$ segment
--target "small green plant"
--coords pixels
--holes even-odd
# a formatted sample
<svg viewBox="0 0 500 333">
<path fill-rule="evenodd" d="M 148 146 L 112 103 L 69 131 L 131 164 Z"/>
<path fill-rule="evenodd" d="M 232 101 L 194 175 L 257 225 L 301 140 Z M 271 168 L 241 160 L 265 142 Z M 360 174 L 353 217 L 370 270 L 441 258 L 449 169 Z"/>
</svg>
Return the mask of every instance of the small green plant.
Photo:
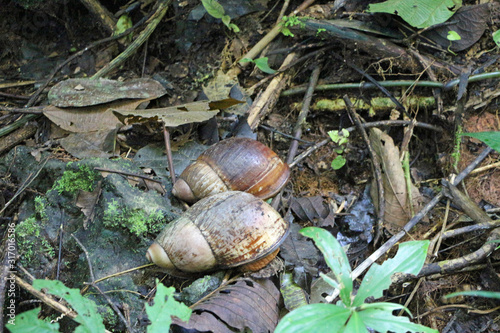
<svg viewBox="0 0 500 333">
<path fill-rule="evenodd" d="M 97 306 L 93 301 L 81 295 L 79 289 L 72 289 L 65 286 L 61 281 L 43 280 L 33 280 L 33 287 L 38 290 L 45 289 L 49 293 L 64 299 L 78 314 L 73 320 L 80 324 L 73 332 L 105 332 L 102 316 L 97 312 Z M 147 333 L 156 333 L 168 331 L 171 323 L 171 316 L 175 316 L 184 321 L 188 321 L 192 311 L 185 305 L 176 301 L 173 296 L 175 290 L 173 287 L 167 288 L 157 281 L 157 292 L 152 306 L 146 304 L 146 311 L 152 324 L 147 327 Z M 6 326 L 11 333 L 41 332 L 54 333 L 59 332 L 59 323 L 51 323 L 38 318 L 40 307 L 17 315 L 15 319 L 9 320 Z"/>
<path fill-rule="evenodd" d="M 225 14 L 225 11 L 222 5 L 215 0 L 202 0 L 202 3 L 204 7 L 208 14 L 217 19 L 221 19 L 228 29 L 232 30 L 236 33 L 240 31 L 239 27 L 236 25 L 232 23 L 230 23 L 231 20 L 229 16 Z"/>
<path fill-rule="evenodd" d="M 151 323 L 147 329 L 147 333 L 160 333 L 169 331 L 165 329 L 171 326 L 171 317 L 174 316 L 178 317 L 181 321 L 187 322 L 191 315 L 191 309 L 184 304 L 176 301 L 173 296 L 175 289 L 174 287 L 166 287 L 156 280 L 157 288 L 153 306 L 146 304 L 146 312 Z"/>
<path fill-rule="evenodd" d="M 333 130 L 328 132 L 329 135 L 333 142 L 339 146 L 334 150 L 338 154 L 331 164 L 331 165 L 334 170 L 337 170 L 341 168 L 345 165 L 346 161 L 345 157 L 342 155 L 344 152 L 348 142 L 349 132 L 347 129 L 342 129 L 341 131 Z"/>
<path fill-rule="evenodd" d="M 249 58 L 244 58 L 239 61 L 241 63 L 251 62 L 255 64 L 261 71 L 269 74 L 273 74 L 277 72 L 276 71 L 269 67 L 268 61 L 268 57 L 263 57 L 253 60 Z"/>
<path fill-rule="evenodd" d="M 456 41 L 461 40 L 461 36 L 455 31 L 451 30 L 449 31 L 448 32 L 447 38 L 450 42 L 450 43 L 448 47 L 448 51 L 453 54 L 456 55 L 456 53 L 455 53 L 450 49 L 453 41 Z"/>
<path fill-rule="evenodd" d="M 322 32 L 326 32 L 326 29 L 322 28 L 318 28 L 316 32 L 316 37 L 318 37 Z"/>
<path fill-rule="evenodd" d="M 305 24 L 299 17 L 295 16 L 283 16 L 282 21 L 282 26 L 281 33 L 286 36 L 294 37 L 295 36 L 289 29 L 289 27 L 296 26 L 298 25 L 301 28 L 305 28 Z"/>
<path fill-rule="evenodd" d="M 499 46 L 500 48 L 500 30 L 496 30 L 498 31 L 493 32 L 492 37 L 498 48 Z"/>
<path fill-rule="evenodd" d="M 373 297 L 375 300 L 383 295 L 383 291 L 391 286 L 391 276 L 397 272 L 409 274 L 418 274 L 425 262 L 429 241 L 413 241 L 400 244 L 399 249 L 395 257 L 387 260 L 381 265 L 373 264 L 365 276 L 356 294 L 353 294 L 353 282 L 350 275 L 351 271 L 348 259 L 339 242 L 326 230 L 315 227 L 310 227 L 300 230 L 301 234 L 312 239 L 323 254 L 327 264 L 331 269 L 336 279 L 331 278 L 321 273 L 322 278 L 329 284 L 340 291 L 340 301 L 336 304 L 329 304 L 317 303 L 300 307 L 284 316 L 273 333 L 300 333 L 344 332 L 348 333 L 367 332 L 367 327 L 380 332 L 385 332 L 389 331 L 399 333 L 414 332 L 435 333 L 439 331 L 421 325 L 410 322 L 408 318 L 403 316 L 393 316 L 392 311 L 400 309 L 404 309 L 409 312 L 403 305 L 383 302 L 367 303 L 365 299 Z"/>
</svg>

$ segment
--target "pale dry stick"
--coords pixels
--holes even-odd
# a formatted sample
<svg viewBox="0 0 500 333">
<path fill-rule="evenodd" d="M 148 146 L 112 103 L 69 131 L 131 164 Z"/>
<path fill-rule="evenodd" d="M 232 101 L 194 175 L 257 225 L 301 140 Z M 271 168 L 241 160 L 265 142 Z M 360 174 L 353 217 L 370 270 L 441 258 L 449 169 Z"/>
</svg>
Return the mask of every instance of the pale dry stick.
<svg viewBox="0 0 500 333">
<path fill-rule="evenodd" d="M 471 172 L 471 175 L 477 174 L 494 168 L 500 168 L 500 162 L 498 162 L 478 168 Z"/>
<path fill-rule="evenodd" d="M 413 299 L 416 293 L 420 286 L 420 285 L 424 279 L 425 278 L 420 278 L 417 282 L 410 295 L 406 301 L 404 305 L 404 308 L 400 310 L 398 314 L 398 316 L 402 316 L 404 314 L 405 310 L 406 307 L 407 309 L 410 303 Z"/>
<path fill-rule="evenodd" d="M 147 40 L 154 31 L 165 15 L 170 4 L 173 0 L 161 0 L 158 7 L 156 11 L 150 19 L 148 24 L 146 27 L 132 43 L 119 55 L 90 78 L 97 79 L 105 76 L 120 65 L 127 59 L 136 52 L 139 47 Z"/>
<path fill-rule="evenodd" d="M 172 155 L 170 140 L 170 133 L 168 129 L 167 128 L 165 123 L 162 124 L 163 129 L 164 139 L 166 150 L 167 161 L 171 178 L 171 182 L 173 185 L 176 181 L 176 179 L 174 167 Z"/>
<path fill-rule="evenodd" d="M 285 86 L 287 77 L 285 73 L 281 73 L 273 78 L 269 85 L 263 92 L 259 93 L 248 111 L 248 117 L 247 121 L 250 127 L 254 130 L 259 124 L 260 118 L 265 116 L 270 109 L 270 106 L 274 105 L 278 99 L 281 92 Z M 295 53 L 290 53 L 285 59 L 281 67 L 283 67 L 295 60 L 299 56 Z"/>
<path fill-rule="evenodd" d="M 442 240 L 442 236 L 444 233 L 447 227 L 447 223 L 449 214 L 450 206 L 451 202 L 450 199 L 447 199 L 445 212 L 445 216 L 443 218 L 443 222 L 441 227 L 441 231 L 439 233 L 435 247 L 433 248 L 431 252 L 433 257 L 436 258 L 438 255 L 439 249 L 441 245 Z"/>
<path fill-rule="evenodd" d="M 53 299 L 47 295 L 36 289 L 30 284 L 25 281 L 18 276 L 14 275 L 17 284 L 31 294 L 42 301 L 44 303 L 55 310 L 73 319 L 77 317 L 77 313 L 71 309 L 61 304 Z"/>
<path fill-rule="evenodd" d="M 107 31 L 109 33 L 113 33 L 116 25 L 116 20 L 111 13 L 96 0 L 80 0 L 89 11 L 99 18 L 102 25 Z"/>
<path fill-rule="evenodd" d="M 399 241 L 437 204 L 444 197 L 444 193 L 440 192 L 420 211 L 413 217 L 410 220 L 403 228 L 400 232 L 393 236 L 378 249 L 374 252 L 355 269 L 351 272 L 351 277 L 353 280 L 357 278 L 377 260 L 388 251 Z M 458 184 L 467 177 L 474 168 L 481 163 L 492 150 L 490 147 L 486 147 L 471 164 L 470 164 L 455 178 L 454 185 Z M 325 298 L 328 302 L 332 302 L 338 297 L 339 293 L 338 288 L 330 295 Z"/>
<path fill-rule="evenodd" d="M 280 23 L 288 8 L 290 1 L 291 0 L 285 0 L 282 8 L 279 14 L 277 19 L 276 24 L 278 24 Z"/>
<path fill-rule="evenodd" d="M 313 69 L 307 91 L 304 97 L 301 109 L 298 116 L 293 132 L 294 139 L 291 143 L 286 161 L 288 164 L 292 163 L 295 156 L 297 152 L 299 142 L 296 140 L 301 139 L 302 132 L 302 128 L 306 120 L 309 110 L 310 102 L 311 104 L 313 94 L 318 81 L 320 72 L 322 66 L 318 65 Z"/>
<path fill-rule="evenodd" d="M 63 314 L 63 316 L 67 316 L 73 319 L 75 319 L 78 315 L 76 312 L 69 308 L 52 299 L 52 298 L 38 290 L 33 287 L 33 286 L 26 282 L 18 276 L 14 275 L 17 284 L 31 294 L 39 299 L 44 303 L 55 310 Z M 105 333 L 111 333 L 111 332 L 105 329 Z"/>
</svg>

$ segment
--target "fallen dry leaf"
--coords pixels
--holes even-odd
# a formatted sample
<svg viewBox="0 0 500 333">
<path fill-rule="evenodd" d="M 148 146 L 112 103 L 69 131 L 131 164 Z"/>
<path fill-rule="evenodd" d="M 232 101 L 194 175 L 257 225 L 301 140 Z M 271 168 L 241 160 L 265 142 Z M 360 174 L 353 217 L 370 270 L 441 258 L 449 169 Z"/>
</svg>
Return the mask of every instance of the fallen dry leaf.
<svg viewBox="0 0 500 333">
<path fill-rule="evenodd" d="M 135 79 L 124 82 L 106 79 L 90 79 L 80 78 L 78 79 L 69 79 L 61 82 L 52 87 L 48 94 L 49 104 L 59 107 L 84 107 L 111 102 L 121 99 L 146 99 L 151 100 L 163 96 L 166 92 L 165 88 L 156 80 L 145 78 Z"/>
<path fill-rule="evenodd" d="M 385 208 L 384 225 L 389 232 L 394 233 L 398 232 L 408 221 L 411 217 L 410 205 L 405 176 L 399 157 L 399 149 L 395 146 L 391 137 L 377 128 L 374 128 L 370 130 L 370 141 L 376 154 L 377 154 L 381 163 L 383 183 L 385 199 Z M 414 212 L 418 212 L 421 208 L 422 198 L 417 188 L 411 183 L 411 193 Z M 378 210 L 378 196 L 377 185 L 374 179 L 371 189 L 371 195 L 375 205 Z"/>
</svg>

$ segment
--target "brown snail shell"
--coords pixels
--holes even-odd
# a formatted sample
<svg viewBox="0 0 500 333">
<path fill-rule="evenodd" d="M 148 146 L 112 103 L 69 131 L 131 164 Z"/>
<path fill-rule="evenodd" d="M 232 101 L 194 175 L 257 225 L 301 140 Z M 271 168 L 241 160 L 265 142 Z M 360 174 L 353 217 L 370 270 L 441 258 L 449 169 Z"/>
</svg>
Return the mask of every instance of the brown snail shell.
<svg viewBox="0 0 500 333">
<path fill-rule="evenodd" d="M 250 193 L 259 198 L 266 199 L 275 195 L 287 182 L 290 174 L 290 170 L 287 164 L 283 162 L 275 152 L 260 142 L 246 138 L 231 138 L 220 142 L 212 146 L 199 156 L 197 160 L 190 165 L 183 171 L 174 185 L 172 192 L 174 196 L 191 203 L 208 196 L 225 191 L 244 191 Z"/>
<path fill-rule="evenodd" d="M 198 272 L 208 271 L 223 268 L 229 268 L 250 264 L 248 269 L 260 270 L 259 263 L 252 267 L 256 261 L 262 260 L 261 265 L 266 265 L 270 260 L 267 256 L 271 254 L 275 256 L 280 245 L 287 235 L 290 226 L 270 205 L 248 193 L 236 191 L 227 191 L 205 198 L 196 203 L 177 219 L 171 222 L 167 226 L 157 237 L 146 253 L 147 258 L 159 266 L 171 271 Z"/>
</svg>

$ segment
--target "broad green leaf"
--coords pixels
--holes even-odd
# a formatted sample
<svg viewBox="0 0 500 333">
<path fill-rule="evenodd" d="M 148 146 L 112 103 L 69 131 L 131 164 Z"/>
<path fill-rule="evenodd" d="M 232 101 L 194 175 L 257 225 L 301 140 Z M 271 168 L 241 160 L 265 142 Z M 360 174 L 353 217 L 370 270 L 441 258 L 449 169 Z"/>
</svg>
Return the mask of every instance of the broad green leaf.
<svg viewBox="0 0 500 333">
<path fill-rule="evenodd" d="M 79 289 L 71 289 L 65 286 L 61 281 L 53 280 L 44 280 L 38 279 L 33 281 L 33 288 L 40 290 L 45 288 L 49 293 L 62 298 L 66 300 L 79 315 L 73 320 L 81 324 L 74 332 L 89 332 L 87 333 L 102 332 L 105 330 L 101 315 L 97 311 L 97 307 L 95 303 L 89 299 L 81 295 Z"/>
<path fill-rule="evenodd" d="M 351 310 L 330 304 L 317 303 L 301 307 L 285 315 L 278 324 L 274 332 L 275 333 L 326 333 L 339 332 L 344 325 L 351 314 Z"/>
<path fill-rule="evenodd" d="M 385 311 L 389 313 L 396 310 L 403 309 L 412 317 L 411 312 L 407 308 L 400 304 L 395 303 L 381 302 L 376 302 L 374 303 L 365 303 L 358 307 L 356 311 L 361 311 L 369 309 L 377 309 Z"/>
<path fill-rule="evenodd" d="M 230 18 L 228 15 L 223 15 L 221 19 L 224 24 L 229 28 L 229 24 L 231 19 Z"/>
<path fill-rule="evenodd" d="M 448 31 L 447 39 L 451 41 L 456 41 L 461 40 L 461 36 L 455 31 L 452 30 Z"/>
<path fill-rule="evenodd" d="M 344 156 L 340 155 L 339 155 L 332 161 L 331 166 L 334 170 L 338 170 L 343 167 L 346 163 L 346 160 Z"/>
<path fill-rule="evenodd" d="M 486 132 L 466 133 L 462 133 L 462 135 L 467 136 L 469 136 L 478 139 L 482 141 L 492 148 L 498 152 L 500 152 L 500 131 L 489 131 L 491 132 Z"/>
<path fill-rule="evenodd" d="M 335 239 L 331 233 L 323 229 L 315 227 L 308 227 L 301 230 L 300 233 L 305 236 L 313 239 L 316 245 L 323 254 L 324 257 L 327 264 L 335 275 L 339 286 L 340 297 L 346 306 L 351 306 L 351 293 L 353 289 L 353 283 L 350 276 L 351 268 L 345 252 L 339 242 Z"/>
<path fill-rule="evenodd" d="M 365 325 L 376 331 L 382 332 L 386 332 L 388 331 L 398 333 L 415 332 L 434 333 L 438 333 L 438 330 L 432 329 L 425 326 L 410 322 L 409 318 L 402 316 L 394 316 L 385 310 L 373 308 L 357 312 Z"/>
<path fill-rule="evenodd" d="M 330 277 L 326 274 L 322 273 L 320 273 L 321 278 L 331 286 L 334 288 L 339 289 L 340 289 L 338 282 Z"/>
<path fill-rule="evenodd" d="M 496 44 L 496 45 L 500 47 L 500 30 L 495 31 L 492 35 L 493 39 Z"/>
<path fill-rule="evenodd" d="M 500 299 L 500 292 L 488 291 L 481 291 L 477 290 L 475 291 L 467 291 L 457 292 L 450 294 L 446 295 L 445 298 L 450 298 L 458 296 L 465 296 L 482 297 L 498 299 Z"/>
<path fill-rule="evenodd" d="M 222 5 L 221 5 L 215 0 L 202 0 L 202 3 L 205 9 L 208 13 L 210 15 L 215 18 L 220 19 L 225 15 L 225 11 Z"/>
<path fill-rule="evenodd" d="M 269 74 L 273 74 L 277 72 L 268 66 L 268 57 L 260 57 L 262 58 L 255 59 L 254 62 L 257 67 L 262 71 Z"/>
<path fill-rule="evenodd" d="M 340 331 L 343 333 L 368 333 L 366 326 L 361 319 L 358 312 L 353 312 L 346 326 Z"/>
<path fill-rule="evenodd" d="M 411 241 L 400 244 L 398 251 L 394 258 L 387 260 L 381 265 L 374 263 L 366 274 L 361 284 L 353 303 L 353 306 L 361 306 L 368 297 L 380 298 L 384 290 L 388 288 L 391 284 L 391 276 L 397 272 L 415 275 L 419 273 L 425 261 L 429 244 L 428 240 L 424 241 Z"/>
<path fill-rule="evenodd" d="M 147 328 L 147 333 L 155 333 L 166 332 L 170 326 L 172 321 L 171 316 L 175 316 L 186 322 L 189 320 L 191 313 L 191 309 L 182 303 L 176 301 L 173 296 L 175 289 L 174 287 L 166 287 L 157 281 L 157 291 L 154 300 L 154 305 L 152 306 L 146 303 L 146 312 L 151 323 Z"/>
<path fill-rule="evenodd" d="M 381 12 L 400 15 L 399 16 L 411 25 L 417 28 L 424 28 L 447 21 L 455 12 L 449 9 L 457 10 L 461 5 L 461 1 L 453 0 L 415 0 L 411 1 L 405 0 L 389 0 L 384 2 L 369 5 L 367 12 Z"/>
<path fill-rule="evenodd" d="M 16 315 L 14 320 L 10 321 L 8 316 L 3 319 L 7 322 L 6 327 L 11 333 L 59 333 L 59 323 L 52 323 L 37 318 L 41 308 L 36 308 L 31 310 Z"/>
</svg>

